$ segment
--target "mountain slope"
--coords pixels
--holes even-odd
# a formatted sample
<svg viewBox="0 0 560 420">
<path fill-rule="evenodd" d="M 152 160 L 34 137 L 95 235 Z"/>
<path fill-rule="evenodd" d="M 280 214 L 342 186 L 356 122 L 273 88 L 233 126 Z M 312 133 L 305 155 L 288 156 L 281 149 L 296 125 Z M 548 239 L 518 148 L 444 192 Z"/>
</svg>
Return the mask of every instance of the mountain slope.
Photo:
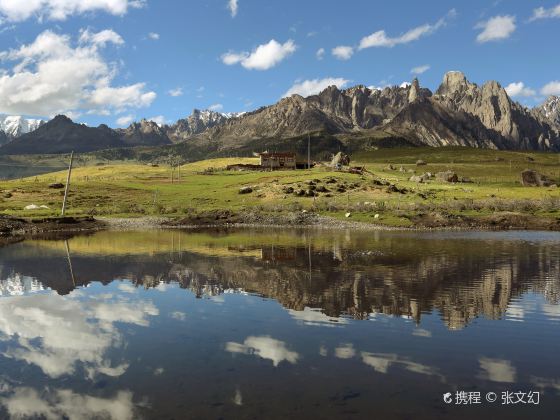
<svg viewBox="0 0 560 420">
<path fill-rule="evenodd" d="M 117 133 L 105 125 L 101 125 L 97 128 L 89 127 L 85 125 L 75 123 L 66 116 L 58 115 L 53 119 L 32 132 L 23 135 L 0 148 L 0 154 L 67 153 L 71 151 L 80 152 L 86 152 L 115 147 L 120 147 L 124 144 L 120 139 Z"/>
<path fill-rule="evenodd" d="M 115 130 L 124 144 L 127 146 L 154 146 L 172 144 L 164 129 L 154 122 L 143 119 L 139 122 L 132 123 L 128 128 Z"/>
<path fill-rule="evenodd" d="M 223 124 L 230 119 L 242 115 L 242 113 L 221 113 L 209 110 L 202 110 L 194 109 L 191 115 L 186 118 L 178 120 L 175 124 L 166 126 L 165 125 L 164 129 L 168 137 L 174 142 L 182 141 L 194 135 L 199 134 L 209 129 Z"/>
</svg>

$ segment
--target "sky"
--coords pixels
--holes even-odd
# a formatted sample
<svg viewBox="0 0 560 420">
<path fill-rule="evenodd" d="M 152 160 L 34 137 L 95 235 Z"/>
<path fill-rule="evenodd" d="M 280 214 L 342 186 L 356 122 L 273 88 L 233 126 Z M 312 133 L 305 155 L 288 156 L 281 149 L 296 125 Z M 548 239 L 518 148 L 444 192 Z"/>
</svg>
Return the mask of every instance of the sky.
<svg viewBox="0 0 560 420">
<path fill-rule="evenodd" d="M 190 114 L 194 108 L 230 112 L 250 111 L 295 93 L 307 96 L 334 84 L 341 88 L 360 84 L 377 88 L 409 82 L 417 76 L 421 85 L 436 90 L 447 70 L 463 71 L 469 80 L 478 84 L 491 80 L 499 81 L 514 99 L 529 107 L 539 104 L 550 94 L 560 95 L 560 0 L 444 1 L 304 0 L 0 0 L 0 114 L 48 118 L 61 113 L 88 125 L 108 124 L 113 127 L 123 127 L 144 117 L 160 123 L 171 123 Z"/>
</svg>

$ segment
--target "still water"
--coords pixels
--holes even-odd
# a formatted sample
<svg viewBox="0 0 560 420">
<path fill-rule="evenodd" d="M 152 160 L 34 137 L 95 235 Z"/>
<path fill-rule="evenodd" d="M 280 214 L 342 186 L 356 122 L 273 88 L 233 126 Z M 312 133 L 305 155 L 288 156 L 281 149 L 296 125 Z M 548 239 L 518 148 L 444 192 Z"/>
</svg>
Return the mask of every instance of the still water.
<svg viewBox="0 0 560 420">
<path fill-rule="evenodd" d="M 560 234 L 523 232 L 493 233 L 431 233 L 264 230 L 105 232 L 63 240 L 32 240 L 0 248 L 0 418 L 145 419 L 220 418 L 331 418 L 354 419 L 393 418 L 560 418 Z"/>
</svg>

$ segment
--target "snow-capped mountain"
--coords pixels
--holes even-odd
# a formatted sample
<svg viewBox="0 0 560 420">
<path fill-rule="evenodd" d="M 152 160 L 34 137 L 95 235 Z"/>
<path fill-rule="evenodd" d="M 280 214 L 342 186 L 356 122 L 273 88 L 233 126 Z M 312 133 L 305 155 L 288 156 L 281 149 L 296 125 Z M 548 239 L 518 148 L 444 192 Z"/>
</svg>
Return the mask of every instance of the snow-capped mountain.
<svg viewBox="0 0 560 420">
<path fill-rule="evenodd" d="M 176 142 L 181 141 L 190 136 L 201 133 L 210 128 L 220 125 L 233 118 L 240 117 L 244 113 L 222 113 L 210 110 L 202 110 L 194 109 L 191 115 L 186 118 L 178 120 L 175 124 L 166 127 L 167 134 L 172 141 Z"/>
<path fill-rule="evenodd" d="M 21 116 L 10 116 L 0 115 L 0 131 L 3 131 L 9 139 L 17 138 L 17 137 L 35 130 L 45 123 L 45 120 L 35 119 L 27 119 Z"/>
<path fill-rule="evenodd" d="M 544 103 L 535 109 L 538 113 L 559 127 L 560 127 L 560 97 L 556 96 L 550 96 Z"/>
</svg>

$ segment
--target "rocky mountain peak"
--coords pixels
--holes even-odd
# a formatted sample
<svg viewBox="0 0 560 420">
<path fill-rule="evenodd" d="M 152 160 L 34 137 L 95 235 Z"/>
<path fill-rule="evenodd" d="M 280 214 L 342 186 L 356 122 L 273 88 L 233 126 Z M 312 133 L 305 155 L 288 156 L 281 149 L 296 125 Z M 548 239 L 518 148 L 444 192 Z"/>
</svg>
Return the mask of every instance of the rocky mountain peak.
<svg viewBox="0 0 560 420">
<path fill-rule="evenodd" d="M 455 92 L 459 92 L 467 90 L 472 84 L 467 81 L 466 76 L 462 72 L 458 71 L 450 71 L 445 74 L 442 82 L 438 89 L 437 88 L 436 94 L 441 95 L 445 95 L 450 94 Z"/>
<path fill-rule="evenodd" d="M 542 118 L 551 123 L 560 131 L 560 97 L 553 95 L 547 98 L 544 103 L 539 106 L 534 108 L 535 114 Z"/>
<path fill-rule="evenodd" d="M 408 99 L 409 102 L 413 102 L 417 100 L 419 98 L 420 92 L 420 87 L 419 82 L 417 78 L 414 78 L 409 88 Z"/>
</svg>

